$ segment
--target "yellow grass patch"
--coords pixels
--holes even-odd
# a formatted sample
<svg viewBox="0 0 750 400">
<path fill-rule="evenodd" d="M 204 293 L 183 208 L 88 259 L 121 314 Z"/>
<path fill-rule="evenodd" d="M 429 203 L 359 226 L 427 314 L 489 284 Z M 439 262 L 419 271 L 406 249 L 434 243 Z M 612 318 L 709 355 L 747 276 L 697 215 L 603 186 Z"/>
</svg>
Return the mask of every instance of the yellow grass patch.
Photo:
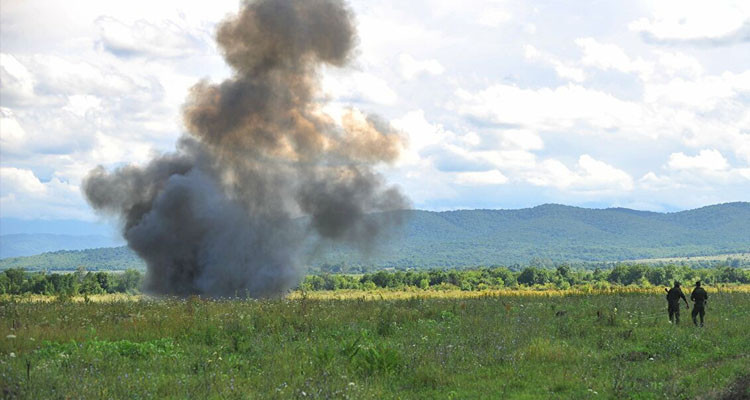
<svg viewBox="0 0 750 400">
<path fill-rule="evenodd" d="M 348 300 L 359 299 L 367 301 L 381 300 L 424 299 L 466 299 L 492 297 L 555 297 L 577 295 L 623 294 L 664 294 L 664 288 L 659 286 L 649 288 L 613 286 L 605 289 L 583 288 L 574 288 L 563 290 L 547 288 L 539 288 L 495 289 L 468 291 L 454 290 L 425 290 L 413 288 L 405 289 L 380 289 L 372 290 L 342 289 L 331 291 L 304 291 L 298 290 L 292 291 L 285 297 L 290 300 L 312 299 L 319 300 Z M 74 296 L 66 300 L 79 303 L 88 302 L 97 302 L 139 301 L 154 298 L 143 294 L 135 295 L 120 293 L 83 296 Z M 48 302 L 59 301 L 59 297 L 55 296 L 34 294 L 16 295 L 4 294 L 0 296 L 0 301 L 35 302 Z M 719 286 L 704 286 L 709 293 L 750 293 L 750 285 L 723 285 Z M 690 288 L 685 286 L 685 291 L 689 292 Z"/>
</svg>

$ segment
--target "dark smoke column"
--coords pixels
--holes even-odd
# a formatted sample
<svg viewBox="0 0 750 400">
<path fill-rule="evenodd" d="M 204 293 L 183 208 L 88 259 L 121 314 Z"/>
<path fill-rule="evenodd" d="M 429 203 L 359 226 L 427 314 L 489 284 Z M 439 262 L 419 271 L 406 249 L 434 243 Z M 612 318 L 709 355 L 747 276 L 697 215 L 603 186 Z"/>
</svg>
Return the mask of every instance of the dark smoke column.
<svg viewBox="0 0 750 400">
<path fill-rule="evenodd" d="M 92 170 L 83 182 L 83 191 L 90 204 L 99 212 L 120 217 L 124 236 L 131 248 L 148 264 L 146 290 L 153 294 L 265 297 L 279 295 L 299 282 L 303 243 L 313 240 L 348 241 L 366 248 L 383 227 L 383 219 L 368 218 L 368 213 L 406 208 L 409 202 L 395 187 L 389 187 L 373 168 L 376 164 L 394 161 L 403 146 L 400 135 L 379 119 L 352 110 L 338 122 L 321 112 L 318 96 L 318 67 L 322 64 L 344 66 L 351 56 L 356 36 L 351 14 L 345 3 L 337 0 L 265 0 L 247 3 L 238 15 L 221 23 L 216 38 L 235 76 L 219 84 L 200 82 L 192 88 L 184 107 L 184 121 L 189 133 L 181 137 L 175 152 L 158 157 L 143 167 L 129 166 L 110 172 L 101 167 Z"/>
</svg>

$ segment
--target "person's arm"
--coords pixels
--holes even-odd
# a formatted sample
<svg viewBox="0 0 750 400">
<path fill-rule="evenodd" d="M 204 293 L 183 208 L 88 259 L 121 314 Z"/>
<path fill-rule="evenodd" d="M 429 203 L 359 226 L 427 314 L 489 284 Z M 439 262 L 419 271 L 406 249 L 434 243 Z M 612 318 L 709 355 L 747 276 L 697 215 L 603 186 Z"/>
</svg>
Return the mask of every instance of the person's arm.
<svg viewBox="0 0 750 400">
<path fill-rule="evenodd" d="M 686 306 L 686 308 L 688 308 L 689 310 L 689 305 L 685 296 L 683 292 L 681 291 L 680 290 L 680 295 L 684 302 L 685 302 Z"/>
</svg>

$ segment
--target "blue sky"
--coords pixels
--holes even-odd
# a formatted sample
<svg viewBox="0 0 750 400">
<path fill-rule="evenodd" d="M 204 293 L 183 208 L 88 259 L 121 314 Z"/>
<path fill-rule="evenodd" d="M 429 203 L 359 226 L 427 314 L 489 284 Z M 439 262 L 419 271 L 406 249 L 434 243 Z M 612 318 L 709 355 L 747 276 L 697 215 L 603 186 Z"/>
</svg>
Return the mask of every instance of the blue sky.
<svg viewBox="0 0 750 400">
<path fill-rule="evenodd" d="M 438 210 L 462 208 L 522 208 L 550 202 L 595 207 L 617 206 L 660 211 L 688 209 L 721 202 L 750 200 L 750 2 L 742 1 L 547 1 L 353 1 L 360 36 L 357 56 L 348 68 L 321 70 L 323 111 L 336 118 L 351 108 L 381 115 L 403 133 L 410 143 L 398 161 L 381 171 L 410 197 L 415 208 Z M 212 40 L 216 23 L 238 9 L 238 1 L 86 1 L 3 0 L 0 21 L 1 50 L 0 63 L 0 218 L 97 220 L 80 193 L 80 181 L 96 164 L 108 167 L 145 162 L 154 154 L 171 151 L 183 130 L 180 108 L 190 87 L 202 78 L 217 82 L 231 74 Z"/>
</svg>

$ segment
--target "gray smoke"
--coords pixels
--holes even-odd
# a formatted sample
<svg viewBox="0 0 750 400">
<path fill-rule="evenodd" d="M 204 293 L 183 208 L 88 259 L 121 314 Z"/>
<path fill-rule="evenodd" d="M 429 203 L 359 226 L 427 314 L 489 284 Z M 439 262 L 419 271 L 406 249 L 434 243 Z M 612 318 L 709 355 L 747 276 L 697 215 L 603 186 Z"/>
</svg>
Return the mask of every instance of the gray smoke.
<svg viewBox="0 0 750 400">
<path fill-rule="evenodd" d="M 181 138 L 174 153 L 157 157 L 144 167 L 128 166 L 109 172 L 100 166 L 90 172 L 82 184 L 86 198 L 97 211 L 122 218 L 123 235 L 132 249 L 148 264 L 146 290 L 155 294 L 264 297 L 279 295 L 299 282 L 305 251 L 311 240 L 347 241 L 366 249 L 390 220 L 368 216 L 373 212 L 403 209 L 409 205 L 405 197 L 373 169 L 379 163 L 395 161 L 402 147 L 402 137 L 381 120 L 351 110 L 338 124 L 320 111 L 318 67 L 322 65 L 344 66 L 349 60 L 356 40 L 351 12 L 341 0 L 262 0 L 247 3 L 237 15 L 221 23 L 217 32 L 217 41 L 235 76 L 221 83 L 198 82 L 191 90 L 183 110 L 188 133 Z"/>
</svg>

